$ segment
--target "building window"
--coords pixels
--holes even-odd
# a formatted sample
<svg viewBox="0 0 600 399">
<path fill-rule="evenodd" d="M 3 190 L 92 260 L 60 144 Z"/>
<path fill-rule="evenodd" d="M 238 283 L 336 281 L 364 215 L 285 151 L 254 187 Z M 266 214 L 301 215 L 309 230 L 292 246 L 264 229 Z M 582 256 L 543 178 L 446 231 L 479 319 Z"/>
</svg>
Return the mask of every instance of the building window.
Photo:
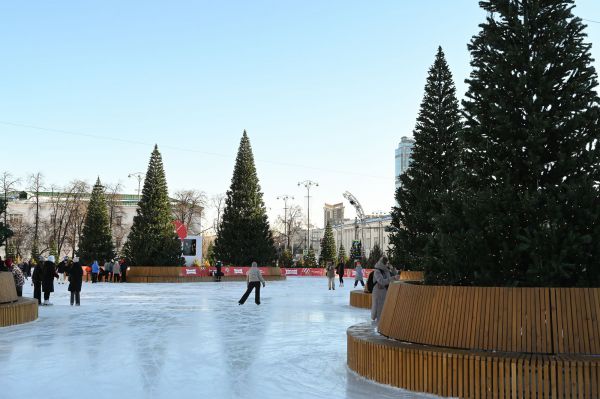
<svg viewBox="0 0 600 399">
<path fill-rule="evenodd" d="M 8 221 L 9 225 L 16 226 L 22 224 L 23 220 L 23 215 L 19 214 L 9 214 Z"/>
<path fill-rule="evenodd" d="M 51 225 L 55 225 L 56 223 L 56 215 L 54 214 L 50 216 L 50 223 Z"/>
<path fill-rule="evenodd" d="M 115 224 L 117 227 L 121 227 L 122 225 L 122 216 L 116 216 L 115 220 Z"/>
</svg>

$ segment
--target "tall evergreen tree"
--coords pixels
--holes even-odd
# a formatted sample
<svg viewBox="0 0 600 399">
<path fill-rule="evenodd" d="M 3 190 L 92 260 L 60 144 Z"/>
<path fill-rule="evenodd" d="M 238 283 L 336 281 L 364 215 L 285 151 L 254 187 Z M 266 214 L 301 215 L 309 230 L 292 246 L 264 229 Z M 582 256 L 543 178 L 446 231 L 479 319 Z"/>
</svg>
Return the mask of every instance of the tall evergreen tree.
<svg viewBox="0 0 600 399">
<path fill-rule="evenodd" d="M 366 263 L 367 267 L 374 267 L 382 256 L 383 256 L 383 252 L 378 244 L 375 244 L 371 250 L 369 254 L 369 256 Z"/>
<path fill-rule="evenodd" d="M 79 241 L 78 254 L 83 264 L 90 264 L 95 260 L 101 261 L 112 259 L 115 255 L 109 224 L 108 209 L 103 186 L 98 178 L 93 188 L 88 206 L 83 228 L 82 235 Z"/>
<path fill-rule="evenodd" d="M 442 252 L 449 269 L 460 273 L 448 276 L 449 282 L 483 284 L 566 286 L 577 285 L 600 285 L 600 197 L 598 192 L 600 148 L 597 144 L 600 137 L 596 71 L 591 64 L 590 45 L 585 42 L 584 24 L 572 14 L 573 0 L 490 0 L 479 3 L 488 13 L 479 33 L 470 43 L 472 73 L 466 81 L 469 86 L 463 105 L 466 117 L 464 167 L 459 179 L 461 191 L 449 206 L 446 226 L 442 226 L 444 246 Z"/>
<path fill-rule="evenodd" d="M 239 147 L 230 188 L 227 192 L 225 206 L 214 249 L 216 258 L 228 264 L 239 265 L 250 265 L 253 260 L 262 265 L 271 263 L 277 258 L 273 240 L 259 183 L 250 142 L 245 129 Z"/>
<path fill-rule="evenodd" d="M 344 247 L 343 243 L 340 243 L 340 245 L 338 249 L 338 259 L 340 259 L 346 264 L 350 265 L 349 258 L 346 253 L 345 247 Z"/>
<path fill-rule="evenodd" d="M 436 236 L 436 222 L 441 215 L 443 199 L 452 193 L 454 173 L 459 157 L 459 134 L 462 127 L 458 102 L 454 82 L 441 47 L 439 47 L 433 64 L 429 70 L 416 126 L 413 132 L 415 141 L 411 163 L 408 169 L 401 177 L 401 185 L 395 193 L 397 206 L 392 209 L 392 216 L 390 242 L 392 246 L 392 263 L 415 270 L 422 270 L 426 267 L 434 270 L 438 260 Z"/>
<path fill-rule="evenodd" d="M 175 266 L 181 264 L 181 242 L 175 232 L 172 217 L 172 212 L 162 160 L 156 144 L 151 155 L 145 178 L 142 196 L 138 204 L 137 214 L 134 218 L 133 224 L 124 248 L 124 253 L 133 265 L 156 266 Z"/>
<path fill-rule="evenodd" d="M 317 265 L 317 261 L 314 249 L 313 249 L 312 245 L 311 245 L 307 252 L 303 257 L 303 267 L 308 267 L 306 268 L 312 267 L 316 267 Z"/>
<path fill-rule="evenodd" d="M 336 256 L 336 249 L 335 240 L 330 222 L 328 221 L 325 228 L 324 235 L 322 242 L 321 251 L 320 255 L 324 263 L 330 261 L 335 263 L 337 261 Z"/>
</svg>

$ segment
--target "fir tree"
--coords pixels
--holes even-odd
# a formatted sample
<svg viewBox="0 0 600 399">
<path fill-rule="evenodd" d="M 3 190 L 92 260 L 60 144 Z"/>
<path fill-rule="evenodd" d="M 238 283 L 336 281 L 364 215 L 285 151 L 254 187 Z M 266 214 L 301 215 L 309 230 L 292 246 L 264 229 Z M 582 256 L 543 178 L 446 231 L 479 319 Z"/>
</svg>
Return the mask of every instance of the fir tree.
<svg viewBox="0 0 600 399">
<path fill-rule="evenodd" d="M 340 246 L 338 250 L 338 259 L 340 259 L 345 265 L 350 266 L 349 258 L 346 253 L 345 247 L 344 247 L 343 243 L 340 243 Z"/>
<path fill-rule="evenodd" d="M 396 192 L 397 206 L 392 209 L 392 216 L 390 242 L 392 246 L 392 263 L 415 270 L 423 270 L 427 264 L 434 267 L 437 259 L 436 223 L 442 212 L 442 204 L 446 196 L 452 192 L 453 177 L 459 153 L 459 133 L 462 128 L 460 118 L 459 107 L 452 76 L 441 47 L 439 47 L 434 62 L 429 71 L 425 87 L 425 92 L 413 134 L 415 141 L 412 154 L 412 160 L 408 169 L 401 177 L 401 185 Z M 370 255 L 368 264 L 372 262 Z"/>
<path fill-rule="evenodd" d="M 274 244 L 258 179 L 251 147 L 246 131 L 244 131 L 239 147 L 230 188 L 227 192 L 225 206 L 215 245 L 215 256 L 227 264 L 240 265 L 250 265 L 253 260 L 261 265 L 270 264 L 276 259 Z"/>
<path fill-rule="evenodd" d="M 161 156 L 157 146 L 155 146 L 150 158 L 149 164 L 145 178 L 142 196 L 138 204 L 137 214 L 134 218 L 133 224 L 124 248 L 125 255 L 133 265 L 156 266 L 175 266 L 181 264 L 181 242 L 174 230 L 170 200 Z"/>
<path fill-rule="evenodd" d="M 103 186 L 98 178 L 93 188 L 88 206 L 83 228 L 82 235 L 79 242 L 78 254 L 82 263 L 90 265 L 94 260 L 101 261 L 112 259 L 115 255 L 109 224 L 108 209 Z M 56 251 L 56 249 L 50 249 L 51 254 Z"/>
<path fill-rule="evenodd" d="M 361 261 L 363 257 L 362 246 L 361 242 L 358 240 L 353 240 L 353 242 L 351 248 L 350 256 L 351 260 L 355 261 L 356 260 Z"/>
<path fill-rule="evenodd" d="M 472 71 L 463 105 L 466 119 L 464 138 L 464 168 L 459 176 L 461 191 L 449 205 L 442 229 L 442 252 L 447 269 L 446 282 L 488 285 L 542 285 L 547 286 L 600 285 L 600 198 L 598 193 L 600 146 L 596 144 L 600 138 L 596 71 L 591 64 L 590 45 L 585 42 L 584 24 L 572 14 L 573 0 L 537 1 L 493 0 L 479 2 L 489 15 L 470 44 Z"/>
<path fill-rule="evenodd" d="M 311 246 L 307 252 L 307 253 L 303 258 L 303 267 L 307 267 L 308 268 L 317 266 L 317 261 L 315 252 L 312 246 Z"/>
<path fill-rule="evenodd" d="M 328 221 L 325 228 L 324 235 L 322 242 L 320 256 L 322 259 L 322 263 L 326 263 L 326 262 L 330 261 L 334 263 L 337 261 L 336 256 L 336 252 L 335 241 L 332 228 L 330 222 Z"/>
<path fill-rule="evenodd" d="M 293 262 L 293 259 L 291 251 L 289 249 L 285 249 L 284 252 L 283 250 L 279 259 L 279 267 L 291 267 Z"/>
<path fill-rule="evenodd" d="M 367 267 L 371 268 L 375 266 L 375 265 L 380 259 L 383 255 L 383 253 L 379 245 L 375 244 L 371 250 L 369 254 L 369 256 L 366 263 Z"/>
</svg>

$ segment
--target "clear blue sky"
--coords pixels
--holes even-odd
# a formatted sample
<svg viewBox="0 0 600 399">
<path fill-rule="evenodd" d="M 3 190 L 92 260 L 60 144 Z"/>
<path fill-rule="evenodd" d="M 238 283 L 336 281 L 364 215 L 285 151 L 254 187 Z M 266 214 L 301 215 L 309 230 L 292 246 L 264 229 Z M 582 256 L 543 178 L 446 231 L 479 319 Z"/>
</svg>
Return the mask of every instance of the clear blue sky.
<svg viewBox="0 0 600 399">
<path fill-rule="evenodd" d="M 319 181 L 310 206 L 316 222 L 322 225 L 322 204 L 343 201 L 342 193 L 349 189 L 359 200 L 367 212 L 386 211 L 394 204 L 394 150 L 402 136 L 412 134 L 427 72 L 439 44 L 443 47 L 454 76 L 459 97 L 465 92 L 464 78 L 470 73 L 467 44 L 485 17 L 474 0 L 384 1 L 93 1 L 13 1 L 0 4 L 0 137 L 3 145 L 0 168 L 21 177 L 42 170 L 48 183 L 62 184 L 78 177 L 92 183 L 98 174 L 104 182 L 123 182 L 128 192 L 136 192 L 137 182 L 127 178 L 128 172 L 145 171 L 153 143 L 158 143 L 163 156 L 170 191 L 191 187 L 213 194 L 228 190 L 235 156 L 243 128 L 249 132 L 264 196 L 271 218 L 282 212 L 283 204 L 275 198 L 282 194 L 295 195 L 297 203 L 306 206 L 305 191 L 297 187 L 297 181 L 308 179 Z M 580 0 L 574 12 L 582 18 L 600 21 L 600 1 Z M 587 29 L 594 57 L 599 58 L 600 24 L 590 22 Z M 9 123 L 43 127 L 48 131 L 16 126 Z M 354 215 L 348 203 L 347 214 Z M 78 133 L 73 135 L 52 130 Z"/>
</svg>

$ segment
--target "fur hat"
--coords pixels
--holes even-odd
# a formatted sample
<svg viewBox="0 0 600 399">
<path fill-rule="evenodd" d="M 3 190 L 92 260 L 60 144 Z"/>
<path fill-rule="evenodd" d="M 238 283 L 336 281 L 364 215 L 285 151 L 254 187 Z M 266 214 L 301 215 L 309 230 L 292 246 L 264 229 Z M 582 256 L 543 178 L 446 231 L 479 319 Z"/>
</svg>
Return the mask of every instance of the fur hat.
<svg viewBox="0 0 600 399">
<path fill-rule="evenodd" d="M 49 255 L 47 259 L 50 262 L 54 263 L 55 261 L 55 259 L 54 255 Z"/>
</svg>

